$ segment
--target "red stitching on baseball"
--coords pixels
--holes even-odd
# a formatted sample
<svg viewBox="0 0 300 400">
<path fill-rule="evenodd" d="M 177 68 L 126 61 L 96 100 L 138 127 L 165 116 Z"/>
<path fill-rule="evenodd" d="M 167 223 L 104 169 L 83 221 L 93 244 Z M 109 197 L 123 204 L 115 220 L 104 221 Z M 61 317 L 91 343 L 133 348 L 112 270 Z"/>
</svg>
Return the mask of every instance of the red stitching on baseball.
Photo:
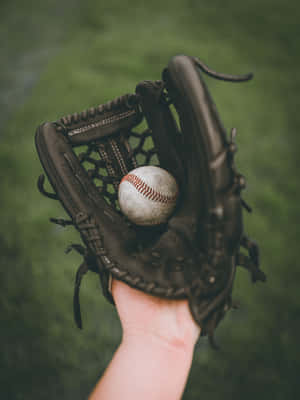
<svg viewBox="0 0 300 400">
<path fill-rule="evenodd" d="M 133 185 L 139 192 L 147 198 L 153 201 L 164 203 L 167 203 L 176 201 L 177 196 L 177 192 L 175 195 L 171 196 L 165 195 L 153 189 L 140 178 L 137 176 L 133 174 L 128 174 L 122 178 L 121 182 L 126 181 L 127 181 Z"/>
</svg>

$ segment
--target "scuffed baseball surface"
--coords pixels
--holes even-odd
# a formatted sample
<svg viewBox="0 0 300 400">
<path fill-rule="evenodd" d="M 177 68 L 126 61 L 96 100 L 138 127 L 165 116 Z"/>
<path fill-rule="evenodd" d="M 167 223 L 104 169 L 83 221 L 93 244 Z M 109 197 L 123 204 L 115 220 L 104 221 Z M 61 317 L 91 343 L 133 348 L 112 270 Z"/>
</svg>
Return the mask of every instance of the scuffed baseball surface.
<svg viewBox="0 0 300 400">
<path fill-rule="evenodd" d="M 178 186 L 176 181 L 170 173 L 160 167 L 152 166 L 145 166 L 134 169 L 123 178 L 119 186 L 118 197 L 121 211 L 127 216 L 130 221 L 137 225 L 146 226 L 150 226 L 165 223 L 172 213 L 176 205 L 176 201 L 178 197 Z"/>
</svg>

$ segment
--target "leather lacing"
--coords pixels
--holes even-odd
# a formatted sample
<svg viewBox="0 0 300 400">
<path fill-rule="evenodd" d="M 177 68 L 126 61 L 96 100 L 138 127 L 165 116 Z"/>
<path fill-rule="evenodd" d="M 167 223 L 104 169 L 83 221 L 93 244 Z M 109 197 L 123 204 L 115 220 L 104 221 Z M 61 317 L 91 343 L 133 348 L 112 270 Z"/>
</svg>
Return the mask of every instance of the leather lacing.
<svg viewBox="0 0 300 400">
<path fill-rule="evenodd" d="M 117 263 L 111 260 L 106 249 L 103 246 L 102 238 L 99 234 L 99 231 L 96 224 L 91 217 L 87 214 L 81 212 L 75 217 L 75 222 L 67 220 L 51 218 L 50 221 L 64 227 L 70 225 L 74 225 L 84 237 L 84 239 L 93 249 L 93 254 L 85 247 L 79 244 L 72 244 L 67 247 L 66 252 L 68 254 L 71 250 L 75 250 L 85 259 L 79 267 L 76 274 L 73 301 L 74 318 L 78 327 L 82 329 L 82 322 L 79 297 L 81 282 L 83 277 L 89 270 L 101 274 L 108 272 L 112 273 L 115 277 L 127 283 L 140 288 L 149 294 L 171 297 L 183 296 L 185 293 L 185 288 L 171 287 L 166 288 L 160 287 L 155 281 L 145 282 L 142 276 L 133 275 L 122 267 L 122 270 Z M 102 269 L 97 262 L 96 256 L 100 258 L 103 265 L 105 265 L 105 270 Z"/>
<path fill-rule="evenodd" d="M 69 127 L 70 125 L 89 120 L 90 118 L 94 118 L 98 115 L 101 115 L 105 113 L 111 112 L 125 106 L 127 109 L 125 112 L 129 113 L 132 108 L 136 105 L 138 101 L 136 95 L 132 94 L 128 94 L 126 95 L 120 96 L 106 103 L 98 105 L 97 107 L 91 107 L 79 113 L 73 113 L 63 117 L 58 121 L 58 125 L 63 125 L 57 129 L 62 130 L 64 126 Z M 113 120 L 113 116 L 111 116 L 112 120 L 107 122 L 109 123 Z M 114 118 L 118 118 L 117 114 Z"/>
</svg>

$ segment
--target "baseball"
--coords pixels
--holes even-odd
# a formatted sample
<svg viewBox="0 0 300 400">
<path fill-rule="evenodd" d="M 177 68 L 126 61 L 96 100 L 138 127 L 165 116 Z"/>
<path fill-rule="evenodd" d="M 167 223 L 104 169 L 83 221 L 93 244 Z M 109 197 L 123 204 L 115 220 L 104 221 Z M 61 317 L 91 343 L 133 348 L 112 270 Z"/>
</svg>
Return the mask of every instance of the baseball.
<svg viewBox="0 0 300 400">
<path fill-rule="evenodd" d="M 137 225 L 146 226 L 151 226 L 161 224 L 167 221 L 176 206 L 176 202 L 178 195 L 178 186 L 173 176 L 168 172 L 160 167 L 152 166 L 143 166 L 133 170 L 123 177 L 119 186 L 118 195 L 119 203 L 121 211 L 127 216 L 130 221 Z"/>
</svg>

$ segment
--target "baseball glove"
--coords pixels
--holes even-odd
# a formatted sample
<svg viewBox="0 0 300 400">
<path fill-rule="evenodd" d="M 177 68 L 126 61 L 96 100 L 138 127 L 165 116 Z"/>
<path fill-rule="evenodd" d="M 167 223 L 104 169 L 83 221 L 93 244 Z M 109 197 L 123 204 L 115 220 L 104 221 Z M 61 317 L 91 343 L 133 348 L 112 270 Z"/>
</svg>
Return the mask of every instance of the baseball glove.
<svg viewBox="0 0 300 400">
<path fill-rule="evenodd" d="M 53 194 L 44 189 L 44 175 L 39 176 L 38 185 L 40 192 L 52 199 L 58 199 L 69 216 L 68 220 L 51 218 L 52 222 L 65 226 L 72 225 L 79 231 L 83 244 L 71 244 L 67 250 L 75 249 L 84 257 L 76 275 L 74 297 L 74 313 L 77 326 L 82 327 L 79 300 L 79 290 L 82 277 L 89 270 L 99 274 L 104 296 L 114 304 L 110 289 L 112 276 L 135 288 L 151 295 L 169 299 L 188 299 L 190 310 L 194 319 L 202 328 L 201 335 L 208 335 L 212 346 L 214 330 L 227 311 L 234 306 L 232 292 L 236 266 L 245 266 L 250 272 L 252 281 L 265 281 L 265 275 L 259 268 L 259 250 L 257 244 L 244 234 L 243 227 L 242 209 L 252 211 L 241 197 L 241 192 L 245 187 L 245 178 L 237 172 L 234 163 L 235 144 L 234 139 L 236 133 L 234 128 L 229 140 L 201 74 L 200 70 L 217 79 L 235 82 L 247 81 L 252 78 L 252 74 L 239 76 L 219 74 L 211 70 L 195 57 L 179 55 L 172 58 L 162 74 L 162 80 L 141 82 L 137 85 L 135 94 L 127 94 L 106 103 L 79 113 L 66 116 L 53 123 L 45 123 L 39 126 L 36 133 L 36 145 L 40 160 L 53 189 Z M 136 167 L 149 164 L 161 166 L 174 176 L 179 186 L 180 193 L 176 208 L 167 223 L 153 227 L 140 227 L 130 223 L 120 211 L 117 194 L 119 184 L 123 176 Z M 241 246 L 247 250 L 248 254 L 240 251 Z"/>
</svg>

